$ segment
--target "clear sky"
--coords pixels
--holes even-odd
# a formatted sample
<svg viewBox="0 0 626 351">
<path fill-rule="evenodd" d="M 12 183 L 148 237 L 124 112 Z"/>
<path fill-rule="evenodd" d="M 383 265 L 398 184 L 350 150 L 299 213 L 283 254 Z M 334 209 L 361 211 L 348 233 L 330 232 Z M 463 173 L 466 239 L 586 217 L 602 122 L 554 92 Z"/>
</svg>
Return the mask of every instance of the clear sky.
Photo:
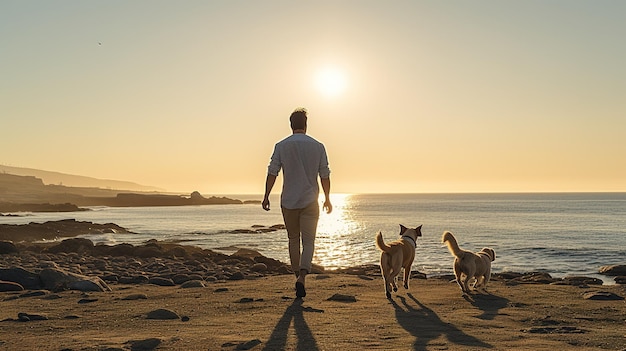
<svg viewBox="0 0 626 351">
<path fill-rule="evenodd" d="M 269 159 L 275 143 L 290 134 L 288 118 L 292 110 L 301 106 L 309 110 L 309 134 L 324 143 L 329 154 L 333 192 L 355 193 L 396 192 L 626 191 L 626 1 L 599 1 L 519 1 L 190 1 L 126 0 L 90 1 L 5 0 L 0 2 L 0 164 L 133 182 L 184 192 L 197 190 L 204 194 L 262 194 Z"/>
</svg>

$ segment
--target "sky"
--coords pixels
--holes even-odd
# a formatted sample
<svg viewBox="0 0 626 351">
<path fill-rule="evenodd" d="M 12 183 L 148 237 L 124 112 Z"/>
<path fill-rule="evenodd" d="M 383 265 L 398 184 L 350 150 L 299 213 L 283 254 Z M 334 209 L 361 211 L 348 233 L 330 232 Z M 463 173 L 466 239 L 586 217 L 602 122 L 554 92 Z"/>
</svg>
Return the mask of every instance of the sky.
<svg viewBox="0 0 626 351">
<path fill-rule="evenodd" d="M 446 1 L 196 1 L 124 0 L 90 1 L 5 0 L 0 2 L 0 164 L 133 182 L 179 192 L 199 191 L 203 194 L 263 194 L 267 167 L 275 143 L 291 134 L 288 118 L 293 109 L 304 106 L 309 112 L 308 134 L 326 145 L 331 169 L 332 193 L 378 193 L 626 191 L 626 2 L 602 0 Z M 280 193 L 280 179 L 273 193 Z"/>
</svg>

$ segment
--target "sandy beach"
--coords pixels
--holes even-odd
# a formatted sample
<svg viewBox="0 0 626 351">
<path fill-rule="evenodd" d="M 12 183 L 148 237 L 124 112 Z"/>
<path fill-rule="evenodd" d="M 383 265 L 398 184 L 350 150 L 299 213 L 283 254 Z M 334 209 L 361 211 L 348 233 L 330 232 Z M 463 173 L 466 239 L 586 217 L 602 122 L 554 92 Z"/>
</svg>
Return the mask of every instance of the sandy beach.
<svg viewBox="0 0 626 351">
<path fill-rule="evenodd" d="M 415 272 L 408 291 L 402 288 L 389 300 L 385 298 L 382 280 L 375 267 L 361 267 L 342 271 L 311 274 L 307 282 L 307 297 L 295 300 L 293 275 L 286 271 L 284 264 L 255 256 L 253 252 L 244 250 L 239 256 L 228 256 L 188 247 L 151 243 L 132 252 L 126 247 L 126 256 L 105 255 L 102 248 L 76 246 L 85 240 L 73 239 L 54 247 L 18 248 L 18 252 L 0 255 L 0 268 L 21 267 L 34 273 L 46 267 L 100 281 L 107 288 L 100 292 L 61 288 L 0 292 L 0 349 L 7 350 L 449 350 L 569 350 L 626 350 L 626 285 L 610 285 L 546 283 L 541 279 L 520 279 L 505 275 L 495 276 L 489 287 L 490 295 L 477 295 L 470 299 L 463 298 L 457 285 L 445 277 L 423 279 Z M 187 279 L 181 279 L 181 270 L 186 272 Z"/>
</svg>

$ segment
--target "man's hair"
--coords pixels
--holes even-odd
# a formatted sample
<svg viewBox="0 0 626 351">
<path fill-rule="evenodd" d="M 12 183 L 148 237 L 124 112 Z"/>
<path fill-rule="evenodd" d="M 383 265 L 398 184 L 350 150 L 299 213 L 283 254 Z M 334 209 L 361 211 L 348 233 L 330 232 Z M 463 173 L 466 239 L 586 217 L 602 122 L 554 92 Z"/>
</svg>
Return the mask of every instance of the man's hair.
<svg viewBox="0 0 626 351">
<path fill-rule="evenodd" d="M 305 129 L 306 129 L 307 123 L 307 110 L 304 108 L 298 108 L 291 114 L 290 118 L 290 122 L 292 130 Z"/>
</svg>

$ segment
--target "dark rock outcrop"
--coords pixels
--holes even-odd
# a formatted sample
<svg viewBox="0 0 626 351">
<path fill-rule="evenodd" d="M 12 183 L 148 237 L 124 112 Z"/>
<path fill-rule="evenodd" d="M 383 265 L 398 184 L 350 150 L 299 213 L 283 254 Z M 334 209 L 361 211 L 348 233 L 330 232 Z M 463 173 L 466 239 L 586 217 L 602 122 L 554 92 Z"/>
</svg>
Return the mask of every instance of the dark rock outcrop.
<svg viewBox="0 0 626 351">
<path fill-rule="evenodd" d="M 50 240 L 58 238 L 71 237 L 84 234 L 121 233 L 131 233 L 122 227 L 112 223 L 100 224 L 87 221 L 77 221 L 74 219 L 65 219 L 67 220 L 51 221 L 40 223 L 32 222 L 28 224 L 21 225 L 5 224 L 0 224 L 0 240 L 18 242 L 25 241 Z"/>
<path fill-rule="evenodd" d="M 602 274 L 610 276 L 626 276 L 626 265 L 607 265 L 609 266 L 604 266 L 599 269 L 599 273 Z"/>
</svg>

